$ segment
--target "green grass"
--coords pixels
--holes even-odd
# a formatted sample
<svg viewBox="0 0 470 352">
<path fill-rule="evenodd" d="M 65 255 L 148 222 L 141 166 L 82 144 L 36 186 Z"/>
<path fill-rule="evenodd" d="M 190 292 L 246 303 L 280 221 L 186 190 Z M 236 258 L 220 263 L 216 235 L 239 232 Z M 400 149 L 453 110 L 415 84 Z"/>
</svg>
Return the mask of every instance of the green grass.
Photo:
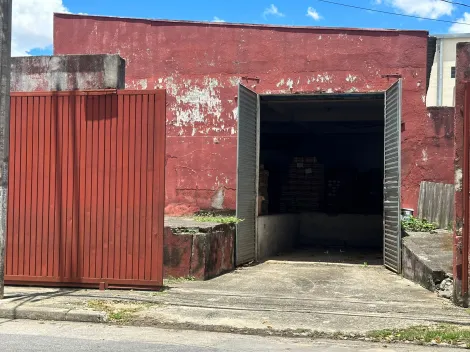
<svg viewBox="0 0 470 352">
<path fill-rule="evenodd" d="M 217 215 L 208 213 L 206 214 L 199 214 L 194 216 L 194 220 L 198 222 L 208 222 L 226 224 L 236 224 L 242 221 L 243 220 L 239 219 L 235 216 L 231 216 Z"/>
<path fill-rule="evenodd" d="M 470 328 L 453 325 L 441 325 L 439 326 L 420 326 L 403 329 L 384 330 L 376 331 L 369 333 L 368 337 L 375 340 L 386 341 L 408 341 L 421 344 L 434 342 L 437 343 L 445 343 L 453 345 L 458 345 L 467 344 L 467 349 L 470 345 Z"/>
<path fill-rule="evenodd" d="M 170 276 L 166 278 L 165 281 L 170 284 L 181 283 L 189 281 L 194 281 L 197 279 L 193 276 L 179 277 L 174 277 Z"/>
<path fill-rule="evenodd" d="M 144 308 L 144 305 L 129 303 L 133 307 L 127 307 L 123 308 L 115 307 L 115 305 L 121 303 L 117 301 L 93 300 L 87 302 L 87 307 L 97 311 L 105 312 L 110 322 L 120 322 L 122 323 L 131 320 L 133 314 Z"/>
</svg>

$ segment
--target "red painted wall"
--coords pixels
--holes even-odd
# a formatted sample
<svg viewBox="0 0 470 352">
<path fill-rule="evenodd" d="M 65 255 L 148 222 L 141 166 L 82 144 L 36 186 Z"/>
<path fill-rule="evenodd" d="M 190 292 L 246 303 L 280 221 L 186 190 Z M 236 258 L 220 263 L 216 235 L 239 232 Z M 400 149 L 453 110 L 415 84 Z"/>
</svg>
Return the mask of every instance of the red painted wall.
<svg viewBox="0 0 470 352">
<path fill-rule="evenodd" d="M 176 203 L 205 208 L 222 203 L 225 208 L 235 208 L 237 128 L 237 83 L 242 82 L 260 93 L 384 91 L 394 82 L 396 78 L 384 78 L 383 75 L 401 74 L 403 78 L 403 120 L 405 124 L 402 136 L 402 190 L 403 206 L 416 208 L 420 181 L 424 180 L 450 182 L 447 168 L 452 168 L 452 160 L 439 161 L 439 168 L 432 164 L 447 152 L 444 137 L 428 114 L 425 106 L 427 31 L 378 31 L 320 28 L 297 28 L 124 19 L 69 15 L 55 15 L 54 24 L 54 54 L 101 53 L 119 53 L 126 61 L 126 87 L 133 89 L 167 88 L 167 156 L 166 201 L 168 212 Z M 245 76 L 260 78 L 259 82 L 241 78 Z"/>
</svg>

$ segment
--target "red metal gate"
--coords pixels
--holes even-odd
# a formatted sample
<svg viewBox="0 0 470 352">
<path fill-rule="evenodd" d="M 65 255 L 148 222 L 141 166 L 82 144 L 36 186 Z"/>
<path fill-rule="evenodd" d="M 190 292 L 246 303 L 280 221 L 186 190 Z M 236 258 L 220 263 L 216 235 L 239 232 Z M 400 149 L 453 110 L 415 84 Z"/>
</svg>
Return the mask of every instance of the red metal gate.
<svg viewBox="0 0 470 352">
<path fill-rule="evenodd" d="M 162 286 L 163 261 L 165 131 L 165 91 L 117 91 L 11 93 L 10 159 L 6 267 L 6 283 L 33 283 L 82 286 L 102 284 L 117 287 L 133 287 L 154 288 Z"/>
</svg>

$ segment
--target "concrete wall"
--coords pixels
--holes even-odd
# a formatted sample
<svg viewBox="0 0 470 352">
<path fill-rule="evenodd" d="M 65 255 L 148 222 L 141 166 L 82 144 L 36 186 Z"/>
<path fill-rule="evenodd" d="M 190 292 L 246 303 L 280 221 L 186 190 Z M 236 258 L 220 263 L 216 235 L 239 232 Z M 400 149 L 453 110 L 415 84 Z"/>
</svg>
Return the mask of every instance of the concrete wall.
<svg viewBox="0 0 470 352">
<path fill-rule="evenodd" d="M 186 228 L 177 228 L 165 227 L 164 234 L 164 278 L 170 278 L 193 277 L 200 280 L 205 280 L 210 279 L 229 271 L 235 269 L 234 255 L 235 233 L 235 227 L 230 225 L 224 224 L 202 229 Z"/>
<path fill-rule="evenodd" d="M 281 215 L 275 215 L 259 216 L 257 220 L 258 232 L 258 260 L 263 260 L 281 253 L 291 251 L 293 248 L 300 229 L 299 215 L 295 214 L 283 214 Z"/>
<path fill-rule="evenodd" d="M 441 84 L 442 89 L 441 96 L 442 101 L 441 106 L 454 107 L 454 100 L 455 78 L 451 78 L 451 69 L 456 66 L 456 46 L 458 42 L 463 42 L 470 41 L 470 35 L 465 34 L 461 36 L 441 37 L 437 39 L 437 46 L 432 69 L 431 72 L 430 82 L 426 100 L 427 106 L 438 106 L 438 84 Z M 440 56 L 439 49 L 440 51 L 440 42 L 442 42 L 442 81 L 438 83 L 438 68 Z"/>
<path fill-rule="evenodd" d="M 381 247 L 383 240 L 383 217 L 379 215 L 345 214 L 331 215 L 323 213 L 303 213 L 300 217 L 300 231 L 298 240 L 300 245 L 316 245 L 376 247 Z"/>
<path fill-rule="evenodd" d="M 111 89 L 123 89 L 125 85 L 125 61 L 118 55 L 69 55 L 65 56 L 46 56 L 14 57 L 11 61 L 11 91 L 53 91 L 76 90 Z"/>
<path fill-rule="evenodd" d="M 126 61 L 126 87 L 131 89 L 162 88 L 167 89 L 167 136 L 166 205 L 185 204 L 199 208 L 207 208 L 222 203 L 224 208 L 233 209 L 235 205 L 237 135 L 237 85 L 241 82 L 260 93 L 279 93 L 314 92 L 319 93 L 384 91 L 397 79 L 386 75 L 401 75 L 403 79 L 402 190 L 403 206 L 416 209 L 420 182 L 441 180 L 452 166 L 434 168 L 425 151 L 432 146 L 438 155 L 441 151 L 434 145 L 444 137 L 435 134 L 434 121 L 428 116 L 426 108 L 427 50 L 428 33 L 423 31 L 397 31 L 278 27 L 273 26 L 157 21 L 57 14 L 54 18 L 54 54 L 74 54 L 119 53 Z"/>
</svg>

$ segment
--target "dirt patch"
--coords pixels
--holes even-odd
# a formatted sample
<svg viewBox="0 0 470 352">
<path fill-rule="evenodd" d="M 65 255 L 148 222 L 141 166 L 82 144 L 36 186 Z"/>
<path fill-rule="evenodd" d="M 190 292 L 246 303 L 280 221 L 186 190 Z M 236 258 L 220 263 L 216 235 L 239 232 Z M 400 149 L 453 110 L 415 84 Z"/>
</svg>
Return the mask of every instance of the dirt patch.
<svg viewBox="0 0 470 352">
<path fill-rule="evenodd" d="M 135 314 L 144 309 L 157 304 L 153 303 L 148 303 L 134 302 L 118 300 L 89 300 L 86 304 L 87 308 L 97 311 L 106 313 L 108 321 L 116 323 L 126 323 L 131 322 L 135 318 Z"/>
</svg>

